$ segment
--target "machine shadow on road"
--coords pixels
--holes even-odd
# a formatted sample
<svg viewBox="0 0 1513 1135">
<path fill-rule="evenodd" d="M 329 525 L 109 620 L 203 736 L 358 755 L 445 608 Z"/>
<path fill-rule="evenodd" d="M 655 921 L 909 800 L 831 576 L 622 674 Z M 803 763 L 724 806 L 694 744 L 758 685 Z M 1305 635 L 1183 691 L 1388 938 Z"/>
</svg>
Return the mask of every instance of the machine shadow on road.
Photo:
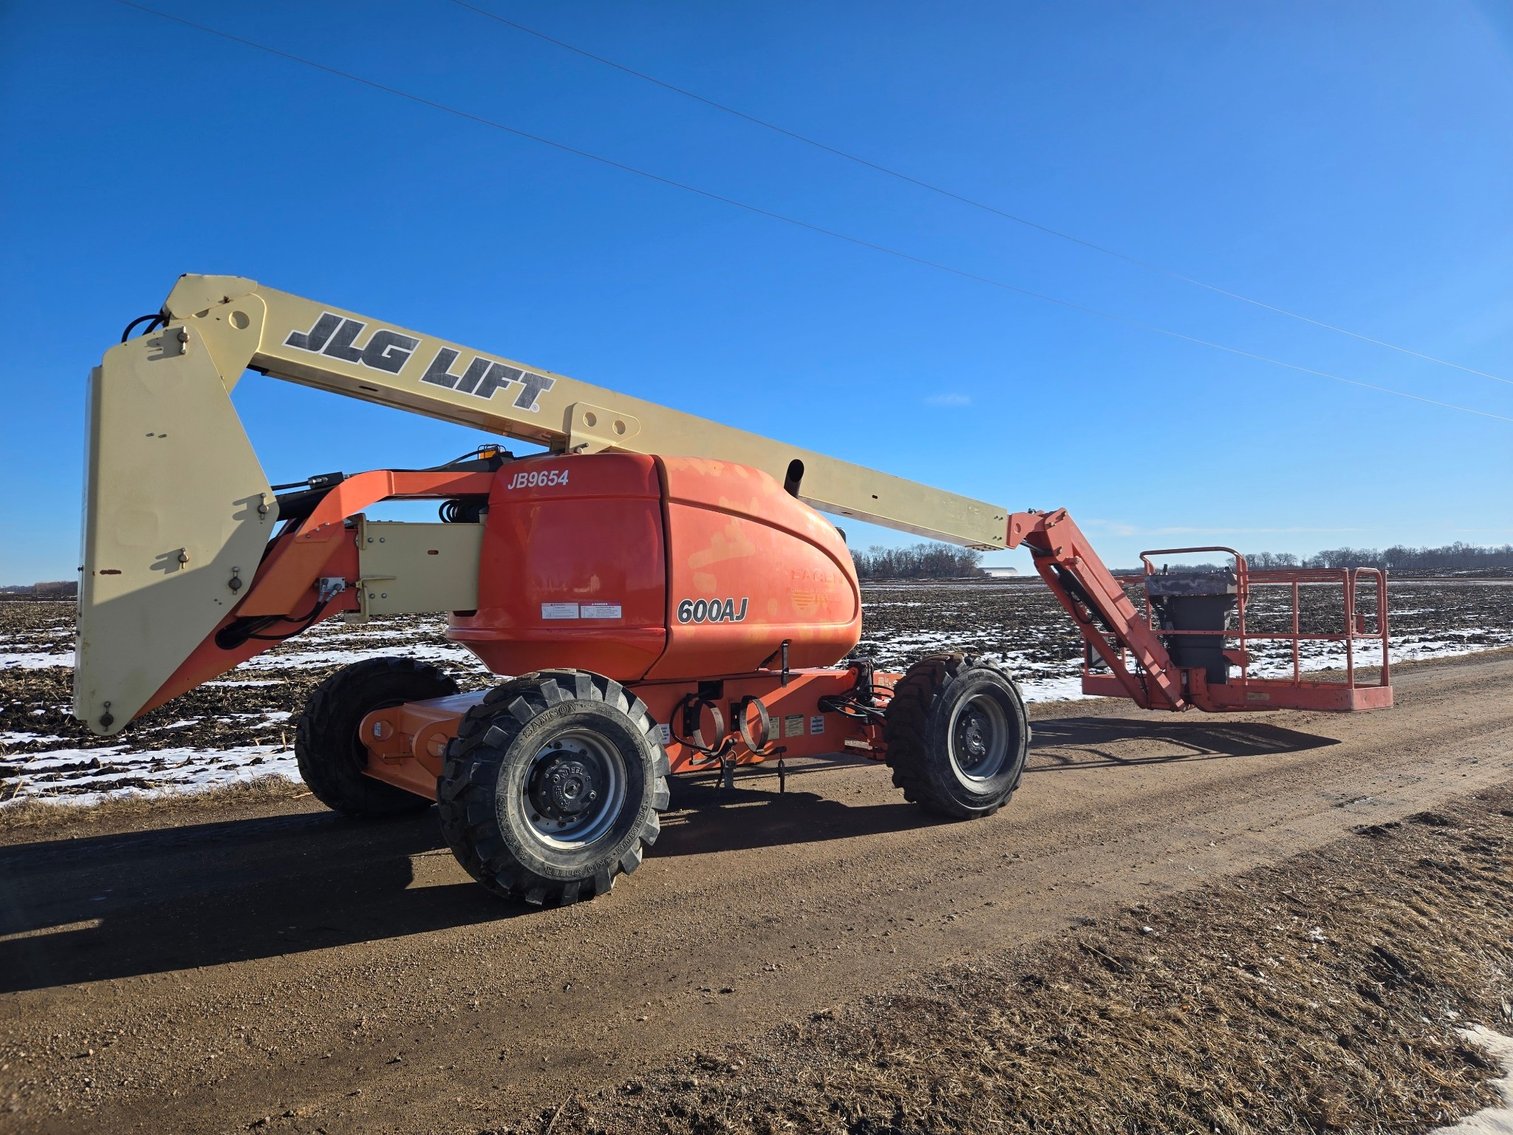
<svg viewBox="0 0 1513 1135">
<path fill-rule="evenodd" d="M 329 813 L 300 813 L 18 845 L 0 850 L 0 993 L 223 964 L 429 932 L 534 913 L 533 906 L 496 899 L 463 875 L 441 837 L 434 811 L 388 821 L 354 822 Z M 851 771 L 873 763 L 850 755 L 828 760 L 794 761 L 787 769 L 788 791 L 781 793 L 773 764 L 743 770 L 729 789 L 714 778 L 673 778 L 673 801 L 653 855 L 663 858 L 862 837 L 945 823 L 898 799 L 876 802 L 888 789 L 886 768 L 868 769 L 880 782 L 863 803 L 847 804 L 826 788 L 856 789 Z M 1036 722 L 1027 772 L 1116 769 L 1171 763 L 1288 754 L 1335 744 L 1336 740 L 1263 723 L 1160 722 L 1090 717 Z M 457 880 L 415 886 L 418 860 L 441 855 Z"/>
<path fill-rule="evenodd" d="M 517 916 L 535 908 L 494 898 L 457 870 L 457 883 L 414 887 L 416 856 L 441 855 L 452 865 L 433 811 L 393 820 L 356 822 L 328 813 L 301 813 L 0 848 L 0 988 L 6 992 L 207 966 L 408 935 Z"/>
<path fill-rule="evenodd" d="M 814 791 L 780 792 L 772 764 L 749 767 L 737 773 L 733 788 L 721 788 L 717 778 L 672 778 L 673 799 L 654 853 L 660 858 L 870 836 L 952 821 L 940 820 L 897 798 L 886 803 L 850 803 L 826 794 L 826 775 L 875 762 L 851 755 L 794 762 L 788 771 L 789 783 L 818 781 Z M 1126 718 L 1088 717 L 1035 722 L 1026 773 L 1139 767 L 1170 763 L 1283 755 L 1338 744 L 1331 738 L 1258 722 L 1156 721 Z M 886 787 L 890 773 L 883 767 L 874 772 Z"/>
<path fill-rule="evenodd" d="M 894 832 L 935 822 L 931 817 L 901 799 L 884 803 L 849 804 L 826 794 L 826 776 L 875 763 L 864 759 L 840 757 L 794 761 L 787 771 L 788 789 L 783 793 L 771 766 L 752 766 L 737 773 L 732 788 L 722 788 L 717 779 L 670 778 L 672 798 L 654 854 L 660 858 L 753 849 L 793 843 L 811 843 Z M 881 766 L 870 773 L 887 785 L 889 772 Z M 818 781 L 814 791 L 793 788 L 794 782 L 801 784 Z"/>
<path fill-rule="evenodd" d="M 1034 736 L 1026 772 L 1083 771 L 1100 768 L 1131 768 L 1170 763 L 1285 755 L 1339 744 L 1337 738 L 1308 733 L 1263 722 L 1226 722 L 1087 717 L 1032 722 Z"/>
<path fill-rule="evenodd" d="M 20 845 L 0 849 L 0 993 L 218 965 L 417 934 L 537 913 L 539 908 L 493 897 L 462 873 L 441 835 L 434 810 L 388 821 L 352 821 L 331 813 L 300 813 Z M 688 855 L 899 830 L 933 821 L 903 801 L 856 808 L 808 791 L 778 794 L 775 774 L 769 790 L 752 790 L 742 778 L 733 789 L 675 777 L 673 807 L 654 855 Z M 457 881 L 415 886 L 418 860 L 439 855 Z M 789 772 L 790 784 L 815 772 L 872 762 L 845 757 L 801 764 Z"/>
</svg>

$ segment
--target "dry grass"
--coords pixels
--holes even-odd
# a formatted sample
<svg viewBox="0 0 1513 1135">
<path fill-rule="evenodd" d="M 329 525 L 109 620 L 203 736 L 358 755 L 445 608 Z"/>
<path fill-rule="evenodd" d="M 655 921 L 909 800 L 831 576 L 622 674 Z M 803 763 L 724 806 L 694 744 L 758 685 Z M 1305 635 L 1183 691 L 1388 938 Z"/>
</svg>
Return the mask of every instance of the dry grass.
<svg viewBox="0 0 1513 1135">
<path fill-rule="evenodd" d="M 266 775 L 243 781 L 190 792 L 109 798 L 93 804 L 70 803 L 66 801 L 19 799 L 0 807 L 0 839 L 18 833 L 30 834 L 45 830 L 51 838 L 89 836 L 151 816 L 181 815 L 193 811 L 218 813 L 309 796 L 304 786 L 279 775 Z"/>
<path fill-rule="evenodd" d="M 1373 827 L 1326 848 L 1241 877 L 1228 884 L 1081 927 L 1052 942 L 1009 952 L 984 951 L 977 962 L 927 975 L 908 991 L 874 998 L 641 1081 L 589 1099 L 572 1098 L 511 1130 L 583 1134 L 596 1131 L 912 1133 L 916 1132 L 1219 1133 L 1418 1132 L 1491 1103 L 1489 1063 L 1454 1034 L 1455 1024 L 1476 1021 L 1510 1032 L 1513 990 L 1513 788 L 1398 823 Z"/>
</svg>

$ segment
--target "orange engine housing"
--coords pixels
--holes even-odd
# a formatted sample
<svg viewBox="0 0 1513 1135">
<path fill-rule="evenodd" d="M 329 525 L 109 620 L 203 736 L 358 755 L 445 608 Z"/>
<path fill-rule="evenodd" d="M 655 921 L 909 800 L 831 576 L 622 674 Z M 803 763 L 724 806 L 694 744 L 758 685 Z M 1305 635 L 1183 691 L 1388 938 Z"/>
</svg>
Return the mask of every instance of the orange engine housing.
<svg viewBox="0 0 1513 1135">
<path fill-rule="evenodd" d="M 509 675 L 553 667 L 585 668 L 620 681 L 706 679 L 777 666 L 785 640 L 790 668 L 831 665 L 845 656 L 860 639 L 861 595 L 851 558 L 838 529 L 760 470 L 724 461 L 622 454 L 544 456 L 512 462 L 497 473 L 489 498 L 481 558 L 477 612 L 452 615 L 448 636 L 467 646 L 495 673 Z"/>
</svg>

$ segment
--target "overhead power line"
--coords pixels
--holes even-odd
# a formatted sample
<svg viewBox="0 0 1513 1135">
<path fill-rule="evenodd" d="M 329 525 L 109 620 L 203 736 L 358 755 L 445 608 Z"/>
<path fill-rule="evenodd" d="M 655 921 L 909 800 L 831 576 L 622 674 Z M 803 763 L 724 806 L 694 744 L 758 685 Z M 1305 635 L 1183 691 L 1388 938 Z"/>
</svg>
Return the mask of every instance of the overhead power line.
<svg viewBox="0 0 1513 1135">
<path fill-rule="evenodd" d="M 725 205 L 957 277 L 1103 319 L 1282 368 L 1458 412 L 1513 423 L 1513 417 L 1425 397 L 1260 354 L 1029 289 L 787 215 L 623 163 L 483 116 L 277 48 L 130 0 L 114 0 L 120 5 L 269 54 L 413 103 Z"/>
<path fill-rule="evenodd" d="M 1162 265 L 1033 220 L 844 150 L 603 56 L 463 0 L 451 0 L 455 5 L 592 61 L 849 162 L 1030 229 L 1122 261 L 1136 267 L 1260 309 L 1424 361 L 1513 386 L 1513 380 L 1391 342 L 1246 295 Z"/>
</svg>

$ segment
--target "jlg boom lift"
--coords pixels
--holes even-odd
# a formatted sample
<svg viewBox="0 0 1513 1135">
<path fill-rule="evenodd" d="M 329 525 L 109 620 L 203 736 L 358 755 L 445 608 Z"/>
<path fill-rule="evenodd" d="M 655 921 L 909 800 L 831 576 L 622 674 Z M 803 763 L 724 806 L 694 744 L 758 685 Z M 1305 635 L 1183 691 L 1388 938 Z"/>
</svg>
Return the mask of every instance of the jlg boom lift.
<svg viewBox="0 0 1513 1135">
<path fill-rule="evenodd" d="M 463 694 L 442 669 L 401 656 L 357 662 L 320 684 L 297 722 L 298 767 L 315 796 L 341 812 L 371 816 L 437 804 L 446 838 L 463 866 L 491 891 L 543 904 L 567 903 L 604 893 L 656 841 L 670 773 L 853 750 L 887 761 L 907 798 L 946 817 L 991 815 L 1019 786 L 1030 732 L 1018 688 L 1001 668 L 980 657 L 941 653 L 890 676 L 848 657 L 859 641 L 862 604 L 844 537 L 816 509 L 982 550 L 1023 546 L 1085 640 L 1084 689 L 1164 710 L 1294 707 L 1352 711 L 1389 706 L 1385 579 L 1376 573 L 1374 628 L 1356 612 L 1357 572 L 1250 572 L 1237 554 L 1233 572 L 1160 575 L 1147 557 L 1145 602 L 1138 608 L 1064 510 L 1019 513 L 853 465 L 233 277 L 183 276 L 143 334 L 111 349 L 92 376 L 87 500 L 74 714 L 102 735 L 327 618 L 450 611 L 449 634 L 505 680 L 487 692 Z M 230 392 L 247 370 L 540 444 L 546 452 L 517 458 L 497 448 L 437 468 L 323 475 L 274 490 L 231 406 Z M 1291 593 L 1291 626 L 1268 637 L 1291 641 L 1291 676 L 1254 677 L 1245 615 L 1252 590 L 1268 584 Z M 1344 588 L 1344 626 L 1324 635 L 1300 631 L 1299 588 L 1328 580 Z M 1303 680 L 1298 646 L 1312 637 L 1342 643 L 1349 663 L 1342 681 Z M 375 522 L 363 511 L 386 500 L 440 501 L 441 523 Z M 1356 683 L 1355 641 L 1380 638 L 1378 682 Z"/>
</svg>

